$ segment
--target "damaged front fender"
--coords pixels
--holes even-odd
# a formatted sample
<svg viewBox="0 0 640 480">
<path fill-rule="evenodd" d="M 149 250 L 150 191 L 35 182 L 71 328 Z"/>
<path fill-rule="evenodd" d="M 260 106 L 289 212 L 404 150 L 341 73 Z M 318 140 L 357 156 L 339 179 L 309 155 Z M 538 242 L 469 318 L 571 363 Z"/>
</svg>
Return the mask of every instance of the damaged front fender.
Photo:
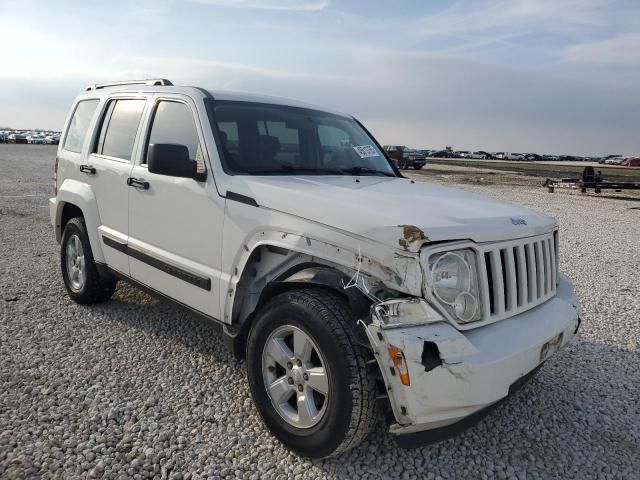
<svg viewBox="0 0 640 480">
<path fill-rule="evenodd" d="M 367 239 L 360 239 L 334 231 L 332 240 L 310 234 L 302 235 L 288 231 L 260 229 L 247 236 L 228 270 L 232 272 L 228 278 L 224 296 L 221 300 L 225 306 L 224 322 L 231 323 L 233 318 L 232 311 L 238 284 L 253 252 L 262 246 L 283 252 L 284 259 L 289 251 L 300 255 L 300 261 L 329 265 L 338 269 L 353 279 L 354 284 L 379 284 L 388 290 L 413 295 L 421 295 L 423 281 L 418 254 L 405 252 L 401 255 L 396 255 L 397 251 Z M 314 224 L 305 224 L 306 229 L 310 230 Z M 321 231 L 326 236 L 327 230 Z"/>
</svg>

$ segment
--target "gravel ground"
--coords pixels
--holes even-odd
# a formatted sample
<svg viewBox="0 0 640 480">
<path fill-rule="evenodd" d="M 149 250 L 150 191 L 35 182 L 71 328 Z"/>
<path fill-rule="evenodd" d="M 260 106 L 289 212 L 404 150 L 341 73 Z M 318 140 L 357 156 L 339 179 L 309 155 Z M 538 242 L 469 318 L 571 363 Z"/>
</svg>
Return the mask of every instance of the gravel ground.
<svg viewBox="0 0 640 480">
<path fill-rule="evenodd" d="M 55 150 L 49 146 L 0 146 L 0 478 L 394 478 L 640 478 L 640 293 L 639 270 L 640 204 L 636 202 L 547 193 L 543 188 L 463 184 L 464 189 L 474 190 L 553 214 L 561 222 L 561 268 L 574 280 L 584 304 L 584 324 L 577 342 L 552 359 L 526 387 L 485 419 L 455 439 L 411 451 L 398 449 L 381 424 L 363 445 L 348 454 L 326 461 L 307 461 L 288 452 L 266 431 L 251 401 L 244 368 L 226 352 L 213 327 L 126 285 L 120 285 L 113 299 L 102 306 L 84 307 L 75 304 L 65 295 L 46 203 L 52 188 L 52 166 Z"/>
</svg>

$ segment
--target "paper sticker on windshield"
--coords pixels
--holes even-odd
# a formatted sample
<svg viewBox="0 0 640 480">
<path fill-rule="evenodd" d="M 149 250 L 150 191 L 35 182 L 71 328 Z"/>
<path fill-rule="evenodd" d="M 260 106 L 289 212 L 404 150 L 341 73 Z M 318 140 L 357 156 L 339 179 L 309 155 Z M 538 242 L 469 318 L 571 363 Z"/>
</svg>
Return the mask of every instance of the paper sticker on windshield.
<svg viewBox="0 0 640 480">
<path fill-rule="evenodd" d="M 353 148 L 358 154 L 361 158 L 367 158 L 371 157 L 380 156 L 379 155 L 375 148 L 371 145 L 363 145 L 361 146 L 354 146 Z"/>
</svg>

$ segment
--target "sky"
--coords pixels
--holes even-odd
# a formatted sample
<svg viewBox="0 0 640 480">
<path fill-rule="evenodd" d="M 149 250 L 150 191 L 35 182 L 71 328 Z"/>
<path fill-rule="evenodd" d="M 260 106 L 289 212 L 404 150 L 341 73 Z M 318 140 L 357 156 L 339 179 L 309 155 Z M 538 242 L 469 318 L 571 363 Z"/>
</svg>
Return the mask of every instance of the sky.
<svg viewBox="0 0 640 480">
<path fill-rule="evenodd" d="M 168 78 L 175 84 L 251 92 L 293 98 L 350 113 L 362 121 L 382 144 L 402 144 L 417 148 L 442 148 L 450 144 L 454 149 L 592 155 L 640 153 L 640 1 L 636 0 L 271 0 L 80 0 L 0 0 L 0 127 L 61 129 L 73 99 L 87 84 L 136 78 Z"/>
</svg>

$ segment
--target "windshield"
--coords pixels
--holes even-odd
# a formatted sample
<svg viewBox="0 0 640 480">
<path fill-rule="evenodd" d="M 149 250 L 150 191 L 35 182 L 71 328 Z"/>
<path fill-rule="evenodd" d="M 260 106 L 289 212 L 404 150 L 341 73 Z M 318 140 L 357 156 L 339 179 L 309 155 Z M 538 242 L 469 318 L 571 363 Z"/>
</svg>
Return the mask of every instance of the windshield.
<svg viewBox="0 0 640 480">
<path fill-rule="evenodd" d="M 218 136 L 219 151 L 227 171 L 237 174 L 254 175 L 284 175 L 291 174 L 314 175 L 370 175 L 397 176 L 384 155 L 374 141 L 358 123 L 350 118 L 310 109 L 259 103 L 235 101 L 214 101 L 214 121 Z"/>
</svg>

